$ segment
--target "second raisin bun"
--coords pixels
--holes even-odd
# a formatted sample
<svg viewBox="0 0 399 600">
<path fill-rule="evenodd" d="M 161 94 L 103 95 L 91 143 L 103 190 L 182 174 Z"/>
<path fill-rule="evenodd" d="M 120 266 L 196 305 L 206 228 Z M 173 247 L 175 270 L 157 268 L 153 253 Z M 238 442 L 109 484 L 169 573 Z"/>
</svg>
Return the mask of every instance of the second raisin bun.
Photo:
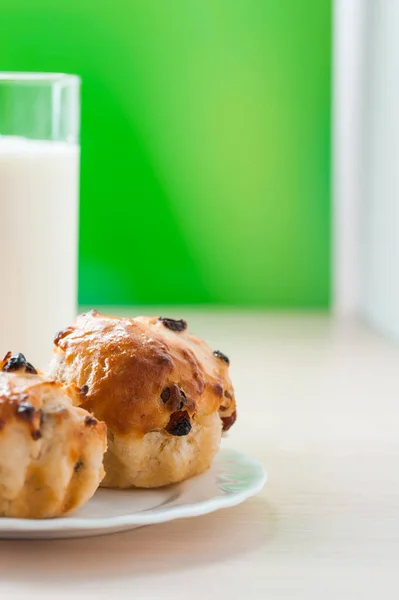
<svg viewBox="0 0 399 600">
<path fill-rule="evenodd" d="M 83 409 L 74 406 L 66 390 L 58 383 L 46 381 L 22 355 L 9 353 L 0 363 L 0 517 L 41 518 L 61 516 L 81 506 L 94 494 L 104 474 L 103 465 L 103 456 L 106 449 L 106 426 Z"/>
<path fill-rule="evenodd" d="M 63 383 L 76 385 L 80 390 L 80 405 L 105 422 L 108 428 L 108 448 L 104 462 L 106 475 L 101 485 L 111 487 L 157 487 L 181 481 L 200 473 L 208 468 L 219 447 L 222 430 L 230 427 L 235 420 L 236 408 L 233 388 L 228 373 L 229 360 L 222 352 L 214 351 L 203 341 L 187 332 L 186 321 L 155 317 L 120 318 L 108 316 L 92 311 L 79 316 L 74 324 L 58 334 L 55 339 L 54 357 L 49 374 Z"/>
</svg>

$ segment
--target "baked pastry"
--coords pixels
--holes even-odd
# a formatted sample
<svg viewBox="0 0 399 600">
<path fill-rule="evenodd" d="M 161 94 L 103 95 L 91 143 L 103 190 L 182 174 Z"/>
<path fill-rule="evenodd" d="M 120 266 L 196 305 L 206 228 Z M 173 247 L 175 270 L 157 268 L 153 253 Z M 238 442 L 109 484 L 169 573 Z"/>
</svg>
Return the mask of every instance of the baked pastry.
<svg viewBox="0 0 399 600">
<path fill-rule="evenodd" d="M 85 503 L 95 492 L 104 474 L 103 465 L 103 455 L 106 449 L 106 427 L 82 408 L 74 407 L 68 395 L 60 384 L 45 380 L 21 354 L 8 353 L 0 364 L 0 517 L 43 518 L 63 515 Z"/>
<path fill-rule="evenodd" d="M 109 487 L 157 487 L 184 480 L 208 469 L 219 447 L 222 429 L 227 430 L 237 418 L 234 391 L 228 375 L 229 360 L 222 352 L 212 350 L 205 342 L 188 333 L 186 321 L 154 317 L 121 318 L 108 316 L 93 311 L 78 316 L 74 325 L 58 333 L 55 339 L 54 355 L 49 375 L 66 384 L 75 384 L 80 390 L 80 405 L 105 422 L 108 429 L 108 448 L 104 462 L 106 474 L 101 485 Z"/>
</svg>

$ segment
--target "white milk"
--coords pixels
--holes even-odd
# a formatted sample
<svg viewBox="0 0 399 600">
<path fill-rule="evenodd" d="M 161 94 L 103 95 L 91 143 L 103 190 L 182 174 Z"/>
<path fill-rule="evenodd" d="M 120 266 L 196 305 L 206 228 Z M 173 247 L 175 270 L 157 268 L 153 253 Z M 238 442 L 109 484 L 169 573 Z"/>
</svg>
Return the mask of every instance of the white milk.
<svg viewBox="0 0 399 600">
<path fill-rule="evenodd" d="M 22 138 L 0 136 L 0 354 L 4 355 L 8 350 L 25 353 L 27 359 L 36 367 L 45 368 L 51 356 L 53 336 L 58 330 L 69 325 L 76 314 L 77 298 L 77 265 L 79 146 L 62 142 L 44 141 L 33 141 Z"/>
</svg>

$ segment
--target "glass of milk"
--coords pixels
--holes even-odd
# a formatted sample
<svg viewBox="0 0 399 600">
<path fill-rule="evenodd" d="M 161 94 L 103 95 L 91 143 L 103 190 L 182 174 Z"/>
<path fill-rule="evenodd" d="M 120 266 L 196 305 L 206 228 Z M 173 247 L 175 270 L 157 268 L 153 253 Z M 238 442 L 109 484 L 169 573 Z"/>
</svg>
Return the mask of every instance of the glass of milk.
<svg viewBox="0 0 399 600">
<path fill-rule="evenodd" d="M 2 267 L 0 277 L 0 359 L 7 351 L 22 352 L 35 367 L 44 369 L 51 358 L 52 342 L 55 333 L 72 322 L 76 313 L 77 301 L 77 241 L 78 237 L 80 82 L 77 76 L 42 73 L 0 73 L 0 254 Z"/>
</svg>

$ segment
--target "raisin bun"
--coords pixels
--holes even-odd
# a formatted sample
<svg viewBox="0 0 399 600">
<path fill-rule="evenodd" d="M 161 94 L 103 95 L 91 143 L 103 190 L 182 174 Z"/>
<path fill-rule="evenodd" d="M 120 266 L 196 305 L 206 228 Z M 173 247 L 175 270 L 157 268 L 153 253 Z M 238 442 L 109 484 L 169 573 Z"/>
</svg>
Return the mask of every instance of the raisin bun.
<svg viewBox="0 0 399 600">
<path fill-rule="evenodd" d="M 187 332 L 186 321 L 159 317 L 116 318 L 92 311 L 78 316 L 74 325 L 57 334 L 55 341 L 55 353 L 49 375 L 66 384 L 79 386 L 81 398 L 80 405 L 105 422 L 108 428 L 108 449 L 104 462 L 106 474 L 102 485 L 109 487 L 157 487 L 181 481 L 200 473 L 208 468 L 219 447 L 222 429 L 228 429 L 235 420 L 236 413 L 233 387 L 228 375 L 229 359 L 219 351 L 214 351 L 203 341 Z"/>
<path fill-rule="evenodd" d="M 0 363 L 0 517 L 43 518 L 61 516 L 84 504 L 95 492 L 104 474 L 103 465 L 103 456 L 106 449 L 106 427 L 82 408 L 74 407 L 70 398 L 60 384 L 46 380 L 27 362 L 22 354 L 8 354 Z"/>
</svg>

